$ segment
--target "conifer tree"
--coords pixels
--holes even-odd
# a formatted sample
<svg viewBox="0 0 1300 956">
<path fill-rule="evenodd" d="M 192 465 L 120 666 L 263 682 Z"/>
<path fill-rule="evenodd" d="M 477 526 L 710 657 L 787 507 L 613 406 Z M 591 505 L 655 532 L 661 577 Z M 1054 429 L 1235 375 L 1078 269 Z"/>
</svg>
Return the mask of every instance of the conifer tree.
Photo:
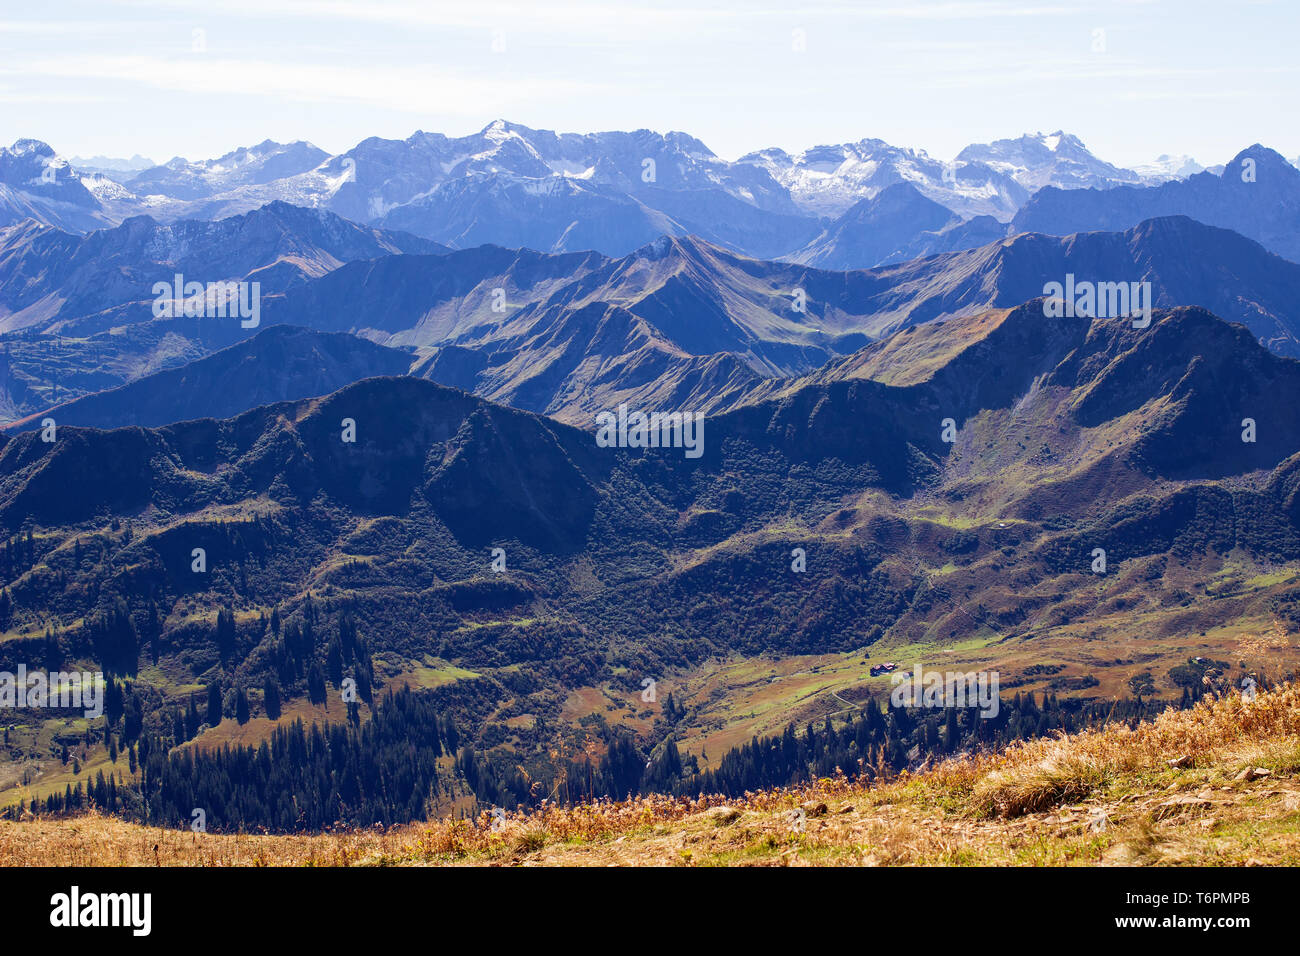
<svg viewBox="0 0 1300 956">
<path fill-rule="evenodd" d="M 267 675 L 264 684 L 264 705 L 267 717 L 272 720 L 278 720 L 281 714 L 281 706 L 280 689 L 278 684 L 273 676 Z"/>
<path fill-rule="evenodd" d="M 217 727 L 222 721 L 222 689 L 220 681 L 216 680 L 208 686 L 207 709 L 206 723 L 211 727 Z"/>
</svg>

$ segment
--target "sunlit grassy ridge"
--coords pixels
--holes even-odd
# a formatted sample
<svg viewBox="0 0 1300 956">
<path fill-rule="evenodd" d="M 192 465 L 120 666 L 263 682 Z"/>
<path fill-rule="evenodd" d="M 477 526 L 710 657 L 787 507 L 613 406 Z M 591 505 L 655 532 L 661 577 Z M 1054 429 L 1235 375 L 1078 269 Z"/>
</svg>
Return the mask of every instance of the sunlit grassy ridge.
<svg viewBox="0 0 1300 956">
<path fill-rule="evenodd" d="M 551 805 L 532 812 L 409 825 L 388 830 L 300 836 L 198 834 L 144 827 L 94 815 L 0 823 L 0 865 L 877 865 L 1300 864 L 1300 687 L 1291 683 L 1248 700 L 1234 694 L 1134 726 L 1116 725 L 1058 738 L 1021 742 L 1002 752 L 954 758 L 928 769 L 869 786 L 841 777 L 748 795 L 740 800 L 649 798 L 566 807 Z"/>
</svg>

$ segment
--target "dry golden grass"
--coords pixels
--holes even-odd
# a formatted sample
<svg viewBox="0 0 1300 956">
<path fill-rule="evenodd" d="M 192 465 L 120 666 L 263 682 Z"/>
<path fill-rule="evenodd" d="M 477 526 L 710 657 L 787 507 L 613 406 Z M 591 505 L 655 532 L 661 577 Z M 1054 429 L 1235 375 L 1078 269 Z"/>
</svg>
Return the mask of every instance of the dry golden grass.
<svg viewBox="0 0 1300 956">
<path fill-rule="evenodd" d="M 215 835 L 146 827 L 90 812 L 72 819 L 43 819 L 0 823 L 0 866 L 52 865 L 60 866 L 347 866 L 374 855 L 398 851 L 405 843 L 397 832 L 384 833 L 369 831 L 316 835 Z"/>
<path fill-rule="evenodd" d="M 1262 656 L 1269 651 L 1283 650 L 1291 646 L 1291 637 L 1282 621 L 1275 617 L 1267 631 L 1258 635 L 1244 634 L 1238 641 L 1239 649 L 1242 654 L 1256 657 Z"/>
<path fill-rule="evenodd" d="M 1063 865 L 1109 863 L 1156 864 L 1294 864 L 1300 861 L 1300 687 L 1285 686 L 1248 701 L 1234 696 L 1163 714 L 1152 722 L 1022 743 L 1003 752 L 949 760 L 929 770 L 868 786 L 839 776 L 802 787 L 765 791 L 737 800 L 656 797 L 569 807 L 549 806 L 493 822 L 486 813 L 476 821 L 439 821 L 388 830 L 307 836 L 207 835 L 148 828 L 98 816 L 0 823 L 0 865 L 862 865 L 917 864 Z"/>
<path fill-rule="evenodd" d="M 1242 744 L 1287 741 L 1300 739 L 1300 687 L 1288 685 L 1249 701 L 1235 694 L 1185 711 L 1170 710 L 1133 728 L 1124 724 L 1058 738 L 1044 738 L 1020 743 L 999 754 L 944 764 L 939 771 L 950 788 L 971 790 L 975 809 L 984 813 L 1011 817 L 1089 795 L 1115 776 L 1151 770 L 1172 759 L 1187 758 L 1190 765 L 1209 763 Z"/>
</svg>

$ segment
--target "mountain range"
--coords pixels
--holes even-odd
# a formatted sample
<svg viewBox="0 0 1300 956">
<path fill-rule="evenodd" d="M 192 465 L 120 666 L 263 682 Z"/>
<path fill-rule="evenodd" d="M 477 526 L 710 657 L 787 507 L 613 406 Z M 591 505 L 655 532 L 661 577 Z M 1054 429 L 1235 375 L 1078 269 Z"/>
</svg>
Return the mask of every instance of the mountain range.
<svg viewBox="0 0 1300 956">
<path fill-rule="evenodd" d="M 30 219 L 80 233 L 146 214 L 159 221 L 227 219 L 277 201 L 326 210 L 381 229 L 405 231 L 460 249 L 486 243 L 552 252 L 593 250 L 622 256 L 662 235 L 694 235 L 756 258 L 795 256 L 832 224 L 895 185 L 907 184 L 963 222 L 975 219 L 975 238 L 987 239 L 999 223 L 1008 223 L 1039 190 L 1139 188 L 1176 179 L 1199 167 L 1190 161 L 1155 163 L 1144 176 L 1093 157 L 1078 138 L 1060 131 L 966 146 L 950 164 L 873 138 L 791 154 L 777 148 L 725 161 L 688 133 L 648 131 L 560 134 L 499 120 L 463 138 L 419 131 L 404 140 L 368 139 L 335 156 L 310 144 L 267 141 L 198 163 L 179 158 L 141 170 L 128 160 L 80 172 L 45 144 L 25 139 L 0 152 L 0 226 Z M 842 268 L 865 268 L 882 263 L 867 256 L 874 246 L 864 243 L 861 257 L 841 261 Z M 886 251 L 912 248 L 922 230 L 914 230 Z M 1161 211 L 1200 218 L 1192 207 Z M 942 243 L 960 241 L 950 228 Z"/>
<path fill-rule="evenodd" d="M 685 133 L 556 134 L 498 121 L 474 136 L 367 140 L 343 155 L 271 140 L 206 162 L 102 163 L 90 174 L 29 139 L 0 156 L 0 575 L 0 671 L 31 661 L 98 667 L 123 681 L 122 742 L 147 729 L 178 759 L 261 742 L 294 722 L 396 720 L 412 698 L 378 708 L 373 690 L 409 687 L 463 734 L 432 778 L 459 781 L 445 796 L 539 801 L 584 758 L 625 760 L 628 781 L 676 787 L 690 766 L 718 767 L 756 739 L 844 714 L 888 695 L 887 663 L 993 668 L 1017 694 L 1009 740 L 1038 718 L 1123 696 L 1202 694 L 1208 670 L 1268 675 L 1295 662 L 1287 630 L 1300 624 L 1300 246 L 1300 171 L 1256 145 L 1214 171 L 1168 156 L 1142 172 L 1106 165 L 1064 132 L 969 147 L 951 165 L 874 140 L 724 161 Z M 110 747 L 52 717 L 48 734 L 23 718 L 0 776 L 50 795 L 113 763 Z M 258 289 L 258 320 L 160 313 L 158 295 L 176 280 Z M 892 767 L 916 767 L 937 745 L 940 718 L 889 713 L 879 728 Z M 638 446 L 635 432 L 597 430 L 600 415 L 686 413 L 698 442 Z M 1064 307 L 1065 288 L 1146 289 L 1150 322 Z M 362 702 L 329 709 L 346 676 L 359 681 Z M 172 796 L 185 808 L 189 776 L 179 771 Z M 292 826 L 293 806 L 275 806 L 274 821 Z"/>
<path fill-rule="evenodd" d="M 1234 637 L 1270 615 L 1297 616 L 1296 577 L 1278 570 L 1300 561 L 1300 426 L 1290 402 L 1300 389 L 1300 362 L 1264 350 L 1249 331 L 1193 306 L 1157 310 L 1146 330 L 1121 319 L 1045 318 L 1042 300 L 899 330 L 813 375 L 784 380 L 707 419 L 700 458 L 673 448 L 601 448 L 591 432 L 409 376 L 367 377 L 324 396 L 266 403 L 232 417 L 107 430 L 62 424 L 55 442 L 25 430 L 0 441 L 0 521 L 10 534 L 39 530 L 6 551 L 9 621 L 0 666 L 49 652 L 48 628 L 62 657 L 102 659 L 110 673 L 141 676 L 182 704 L 186 688 L 220 678 L 262 707 L 259 687 L 274 677 L 290 706 L 308 695 L 308 676 L 285 654 L 305 629 L 323 644 L 339 619 L 359 627 L 378 681 L 430 687 L 476 748 L 544 780 L 549 746 L 598 747 L 608 723 L 644 721 L 640 681 L 656 678 L 691 706 L 661 714 L 654 739 L 670 734 L 696 753 L 768 725 L 744 708 L 704 719 L 711 697 L 690 689 L 720 676 L 716 662 L 809 656 L 852 676 L 857 697 L 888 691 L 887 678 L 867 675 L 868 662 L 918 646 L 996 657 L 1007 684 L 1046 690 L 1115 686 L 1138 665 L 1177 675 L 1191 630 L 1211 651 L 1259 658 Z M 233 352 L 200 361 L 184 389 L 256 387 L 262 372 Z M 766 721 L 824 716 L 816 695 L 783 697 Z M 332 341 L 327 335 L 266 329 L 255 342 Z M 159 395 L 122 396 L 123 407 L 158 407 Z M 228 627 L 199 609 L 234 608 Z M 318 362 L 324 371 L 352 359 L 336 353 Z M 1241 439 L 1244 418 L 1255 423 L 1254 442 Z M 193 570 L 194 548 L 206 554 L 203 572 Z"/>
<path fill-rule="evenodd" d="M 46 332 L 59 332 L 66 320 L 79 319 L 81 331 L 94 326 L 100 313 L 134 302 L 152 308 L 155 282 L 171 283 L 177 273 L 202 283 L 221 280 L 259 282 L 264 295 L 278 295 L 299 283 L 325 274 L 343 263 L 395 254 L 429 254 L 449 251 L 443 246 L 411 235 L 362 226 L 322 210 L 310 210 L 277 202 L 245 214 L 213 222 L 188 220 L 162 224 L 147 216 L 133 217 L 116 227 L 79 235 L 29 221 L 0 229 L 0 332 L 36 327 Z"/>
<path fill-rule="evenodd" d="M 0 384 L 10 417 L 18 420 L 77 399 L 78 421 L 108 423 L 91 393 L 149 377 L 257 334 L 232 320 L 154 318 L 149 288 L 180 270 L 207 280 L 260 279 L 265 294 L 260 323 L 346 333 L 401 351 L 412 374 L 580 425 L 622 402 L 713 411 L 733 407 L 767 380 L 804 374 L 897 330 L 1041 297 L 1049 281 L 1150 283 L 1152 306 L 1199 305 L 1244 326 L 1275 353 L 1300 356 L 1300 267 L 1236 233 L 1177 216 L 1151 220 L 1123 232 L 1057 237 L 1027 234 L 868 270 L 837 271 L 787 262 L 749 259 L 693 237 L 659 239 L 625 257 L 611 258 L 594 253 L 549 254 L 487 246 L 449 252 L 412 236 L 356 226 L 330 214 L 277 204 L 213 224 L 183 223 L 165 227 L 144 219 L 84 238 L 29 224 L 0 232 L 0 323 L 24 334 L 7 336 Z M 885 191 L 909 204 L 930 202 L 904 185 Z"/>
<path fill-rule="evenodd" d="M 1014 231 L 1037 231 L 1060 235 L 1084 231 L 1112 231 L 1127 228 L 1153 216 L 1186 215 L 1205 223 L 1231 229 L 1257 241 L 1276 254 L 1300 262 L 1300 171 L 1275 151 L 1256 144 L 1238 153 L 1219 174 L 1207 171 L 1149 188 L 1120 186 L 1113 189 L 1068 191 L 1049 186 L 1034 194 L 1012 221 Z"/>
</svg>

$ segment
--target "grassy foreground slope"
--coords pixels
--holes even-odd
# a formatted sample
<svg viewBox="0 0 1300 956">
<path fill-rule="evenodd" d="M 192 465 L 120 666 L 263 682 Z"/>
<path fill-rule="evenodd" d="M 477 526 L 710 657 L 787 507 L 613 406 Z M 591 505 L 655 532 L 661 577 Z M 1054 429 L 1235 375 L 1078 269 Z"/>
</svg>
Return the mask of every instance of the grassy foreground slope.
<svg viewBox="0 0 1300 956">
<path fill-rule="evenodd" d="M 967 755 L 872 787 L 835 777 L 804 787 L 761 792 L 739 801 L 650 799 L 547 808 L 531 813 L 398 827 L 382 833 L 370 831 L 307 836 L 209 835 L 150 828 L 92 815 L 68 819 L 0 822 L 0 865 L 1027 865 L 1294 865 L 1300 862 L 1300 686 L 1291 683 L 1248 700 L 1236 695 L 1203 702 L 1192 710 L 1168 710 L 1153 721 L 1022 743 L 998 754 Z"/>
</svg>

